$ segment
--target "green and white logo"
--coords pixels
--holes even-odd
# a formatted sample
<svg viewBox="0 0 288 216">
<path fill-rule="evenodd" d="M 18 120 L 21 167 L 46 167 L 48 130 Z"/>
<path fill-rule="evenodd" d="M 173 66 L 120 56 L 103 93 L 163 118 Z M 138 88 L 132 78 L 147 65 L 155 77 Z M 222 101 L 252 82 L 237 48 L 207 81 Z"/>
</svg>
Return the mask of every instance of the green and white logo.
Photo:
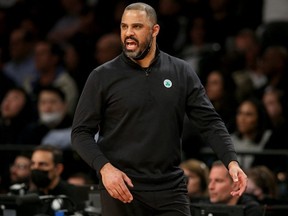
<svg viewBox="0 0 288 216">
<path fill-rule="evenodd" d="M 172 83 L 169 79 L 165 79 L 163 83 L 166 88 L 171 88 L 172 87 Z"/>
</svg>

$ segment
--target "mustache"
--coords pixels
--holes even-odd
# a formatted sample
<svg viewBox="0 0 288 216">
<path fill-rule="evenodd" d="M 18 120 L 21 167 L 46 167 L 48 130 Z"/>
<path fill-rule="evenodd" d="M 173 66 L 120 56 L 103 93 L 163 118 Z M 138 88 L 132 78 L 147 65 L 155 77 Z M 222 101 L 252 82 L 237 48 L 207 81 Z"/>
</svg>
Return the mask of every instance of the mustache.
<svg viewBox="0 0 288 216">
<path fill-rule="evenodd" d="M 134 40 L 136 43 L 140 43 L 139 42 L 135 37 L 131 36 L 125 38 L 125 42 L 129 39 Z"/>
</svg>

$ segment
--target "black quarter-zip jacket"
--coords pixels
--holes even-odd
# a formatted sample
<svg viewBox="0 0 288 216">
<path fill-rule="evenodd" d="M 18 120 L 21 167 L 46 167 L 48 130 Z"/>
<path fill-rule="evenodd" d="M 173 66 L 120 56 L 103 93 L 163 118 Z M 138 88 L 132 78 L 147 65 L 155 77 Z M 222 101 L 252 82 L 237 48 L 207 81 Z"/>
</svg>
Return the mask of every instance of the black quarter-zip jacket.
<svg viewBox="0 0 288 216">
<path fill-rule="evenodd" d="M 72 129 L 72 146 L 86 162 L 97 171 L 101 183 L 100 169 L 108 162 L 127 174 L 134 184 L 134 190 L 161 190 L 175 187 L 183 178 L 183 171 L 178 167 L 181 159 L 180 140 L 185 112 L 200 130 L 202 136 L 226 166 L 232 160 L 237 160 L 236 154 L 229 135 L 221 119 L 212 106 L 198 77 L 189 64 L 182 60 L 167 54 L 157 49 L 157 55 L 149 68 L 142 68 L 122 53 L 114 59 L 94 69 L 88 78 L 78 103 L 74 117 Z M 99 140 L 95 143 L 94 136 L 99 130 Z"/>
</svg>

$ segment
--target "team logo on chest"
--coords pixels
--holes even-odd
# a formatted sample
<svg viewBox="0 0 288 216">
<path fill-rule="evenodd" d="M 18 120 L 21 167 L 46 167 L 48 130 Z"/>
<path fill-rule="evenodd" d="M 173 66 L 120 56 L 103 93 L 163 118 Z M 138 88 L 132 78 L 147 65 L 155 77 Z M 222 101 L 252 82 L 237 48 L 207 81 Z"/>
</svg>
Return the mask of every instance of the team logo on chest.
<svg viewBox="0 0 288 216">
<path fill-rule="evenodd" d="M 166 88 L 171 88 L 172 87 L 172 83 L 169 79 L 165 79 L 163 83 Z"/>
</svg>

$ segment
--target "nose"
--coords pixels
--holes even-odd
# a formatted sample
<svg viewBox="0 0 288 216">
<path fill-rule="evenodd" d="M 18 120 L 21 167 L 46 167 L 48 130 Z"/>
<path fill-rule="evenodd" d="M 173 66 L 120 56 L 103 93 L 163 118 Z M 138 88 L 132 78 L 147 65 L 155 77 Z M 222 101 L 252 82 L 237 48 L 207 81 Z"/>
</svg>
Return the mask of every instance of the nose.
<svg viewBox="0 0 288 216">
<path fill-rule="evenodd" d="M 39 165 L 40 164 L 34 163 L 33 162 L 30 168 L 33 169 L 38 169 Z"/>
<path fill-rule="evenodd" d="M 209 182 L 208 187 L 209 190 L 213 190 L 214 186 L 213 182 Z"/>
<path fill-rule="evenodd" d="M 126 36 L 130 36 L 134 35 L 134 31 L 133 31 L 132 27 L 127 27 L 126 32 L 125 31 Z"/>
</svg>

